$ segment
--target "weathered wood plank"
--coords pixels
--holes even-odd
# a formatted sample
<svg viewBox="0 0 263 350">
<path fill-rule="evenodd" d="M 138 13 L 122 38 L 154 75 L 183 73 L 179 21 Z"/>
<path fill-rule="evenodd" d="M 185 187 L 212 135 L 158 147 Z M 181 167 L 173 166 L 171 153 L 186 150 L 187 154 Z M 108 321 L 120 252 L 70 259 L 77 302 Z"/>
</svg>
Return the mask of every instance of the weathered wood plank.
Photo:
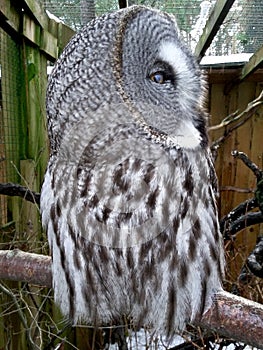
<svg viewBox="0 0 263 350">
<path fill-rule="evenodd" d="M 263 147 L 259 147 L 262 145 L 263 125 L 263 106 L 261 106 L 255 113 L 252 119 L 253 125 L 252 123 L 251 138 L 251 143 L 250 148 L 251 160 L 257 164 L 263 170 Z M 248 187 L 252 189 L 255 185 L 255 177 L 254 175 L 250 170 L 248 178 Z M 255 89 L 255 97 L 259 96 L 259 95 L 263 89 L 263 78 L 261 83 L 256 84 Z M 255 226 L 255 232 L 263 232 L 263 224 Z"/>
<path fill-rule="evenodd" d="M 72 29 L 63 23 L 58 23 L 54 20 L 49 18 L 38 3 L 38 2 L 31 0 L 22 0 L 28 10 L 20 14 L 21 3 L 19 8 L 14 7 L 9 0 L 1 0 L 0 5 L 0 9 L 1 27 L 12 36 L 19 37 L 22 29 L 22 34 L 32 43 L 37 46 L 53 61 L 57 59 L 59 54 L 70 39 L 75 33 Z M 22 20 L 22 26 L 20 25 Z"/>
<path fill-rule="evenodd" d="M 238 233 L 235 243 L 235 258 L 230 267 L 233 278 L 238 278 L 241 269 L 244 262 L 244 258 L 248 256 L 255 246 L 257 234 L 257 231 L 252 227 L 248 227 Z M 248 192 L 232 191 L 232 202 L 234 207 L 248 199 L 254 197 L 253 191 L 249 193 L 249 190 L 254 190 L 256 182 L 254 177 L 254 184 L 250 189 L 249 184 L 249 178 L 251 171 L 240 160 L 234 161 L 235 167 L 235 176 L 233 186 L 238 189 L 244 189 Z M 254 156 L 251 153 L 252 132 L 254 125 L 253 117 L 252 117 L 236 130 L 235 135 L 235 147 L 238 151 L 245 152 L 250 158 Z M 255 97 L 255 84 L 252 82 L 244 82 L 238 85 L 238 91 L 237 106 L 240 111 L 244 110 L 249 102 L 251 102 Z"/>
<path fill-rule="evenodd" d="M 226 107 L 224 91 L 224 86 L 223 82 L 218 84 L 211 84 L 210 87 L 210 111 L 209 111 L 211 116 L 209 125 L 218 125 L 225 118 L 226 114 Z M 217 175 L 220 183 L 222 182 L 223 168 L 222 170 L 223 154 L 219 149 L 216 160 L 215 165 Z M 209 136 L 212 142 L 218 139 L 222 134 L 222 130 L 218 130 L 216 131 L 210 132 Z M 220 200 L 222 198 L 219 198 L 219 202 Z M 218 214 L 221 216 L 221 213 Z M 216 98 L 213 97 L 216 96 Z M 220 211 L 220 205 L 219 208 Z"/>
<path fill-rule="evenodd" d="M 0 3 L 0 9 L 1 27 L 5 28 L 5 30 L 9 33 L 16 33 L 19 31 L 20 19 L 20 13 L 15 9 L 10 1 L 11 0 L 1 0 Z"/>
<path fill-rule="evenodd" d="M 67 26 L 62 23 L 58 23 L 58 42 L 59 56 L 66 45 L 75 33 L 71 28 Z"/>
<path fill-rule="evenodd" d="M 263 62 L 263 46 L 257 50 L 250 59 L 245 65 L 242 70 L 239 79 L 239 81 L 243 81 L 245 79 L 250 75 L 258 68 L 260 67 L 260 66 Z"/>
<path fill-rule="evenodd" d="M 47 62 L 46 58 L 38 48 L 25 45 L 23 48 L 23 53 L 24 57 L 27 57 L 27 63 L 24 68 L 25 72 L 25 81 L 24 83 L 27 93 L 25 97 L 26 118 L 25 122 L 27 126 L 27 133 L 25 149 L 26 149 L 25 153 L 28 159 L 32 159 L 36 162 L 37 166 L 38 180 L 36 189 L 40 192 L 40 186 L 43 179 L 43 176 L 48 157 L 48 146 L 46 130 L 45 98 L 45 93 L 42 93 L 46 90 L 47 80 Z"/>
<path fill-rule="evenodd" d="M 34 0 L 23 0 L 24 5 L 27 7 L 30 12 L 30 16 L 37 21 L 42 28 L 46 30 L 48 30 L 48 26 L 49 20 L 48 16 L 44 10 L 41 6 L 39 2 Z"/>
<path fill-rule="evenodd" d="M 235 146 L 237 150 L 246 153 L 251 159 L 251 148 L 252 132 L 254 123 L 253 117 L 248 120 L 236 130 L 236 134 Z M 241 111 L 247 107 L 248 103 L 255 99 L 255 83 L 251 82 L 244 82 L 238 85 L 238 91 L 237 108 Z M 241 188 L 249 190 L 248 181 L 250 170 L 245 166 L 243 162 L 237 160 L 236 165 L 236 173 L 235 182 L 232 184 L 237 188 Z M 249 193 L 233 192 L 233 199 L 234 203 L 240 203 L 251 197 L 253 197 L 253 193 Z M 254 185 L 255 187 L 255 180 Z"/>
<path fill-rule="evenodd" d="M 0 14 L 2 18 L 3 19 L 7 20 L 10 16 L 10 1 L 6 0 L 1 0 L 0 3 Z"/>
<path fill-rule="evenodd" d="M 236 143 L 236 132 L 234 131 L 230 137 L 221 145 L 220 152 L 222 152 L 221 164 L 218 165 L 222 167 L 222 177 L 220 183 L 220 188 L 224 188 L 225 186 L 229 186 L 233 184 L 236 176 L 236 168 L 235 161 L 231 155 L 231 151 L 236 148 L 235 141 Z M 238 102 L 238 88 L 232 90 L 230 94 L 225 96 L 225 117 L 236 111 L 238 108 L 237 100 Z M 230 212 L 233 208 L 233 192 L 229 191 L 222 190 L 220 191 L 221 203 L 221 216 L 225 215 Z M 216 99 L 216 96 L 211 97 Z M 223 128 L 222 133 L 225 132 Z"/>
<path fill-rule="evenodd" d="M 213 39 L 217 33 L 220 28 L 220 27 L 228 13 L 235 0 L 217 0 L 217 1 L 211 13 L 201 36 L 196 46 L 195 51 L 195 55 L 199 58 L 201 59 L 204 55 L 206 51 L 209 47 Z"/>
<path fill-rule="evenodd" d="M 231 150 L 236 149 L 246 152 L 256 164 L 262 167 L 263 161 L 263 152 L 260 146 L 262 142 L 263 127 L 262 106 L 246 123 L 233 132 L 218 149 L 218 156 L 216 162 L 216 169 L 221 190 L 219 207 L 221 211 L 220 216 L 228 213 L 235 207 L 243 201 L 254 196 L 254 194 L 248 191 L 255 188 L 255 177 L 247 167 L 239 161 L 234 159 L 231 155 Z M 246 108 L 247 104 L 252 100 L 259 95 L 263 88 L 263 75 L 260 70 L 250 76 L 247 81 L 234 86 L 227 94 L 223 87 L 231 81 L 233 74 L 226 69 L 225 74 L 215 77 L 213 72 L 210 78 L 210 112 L 212 116 L 213 125 L 218 123 L 225 117 L 238 109 L 241 111 Z M 228 279 L 232 281 L 236 281 L 247 256 L 254 247 L 257 235 L 262 231 L 261 225 L 256 225 L 239 232 L 234 242 L 229 242 L 226 250 L 227 254 L 228 267 Z M 226 133 L 228 127 L 219 129 L 210 133 L 213 141 Z"/>
<path fill-rule="evenodd" d="M 52 34 L 45 30 L 42 30 L 41 37 L 40 49 L 44 51 L 46 54 L 52 58 L 58 58 L 58 39 L 52 35 Z"/>
<path fill-rule="evenodd" d="M 23 17 L 23 28 L 22 32 L 25 37 L 33 43 L 39 47 L 40 45 L 41 31 L 41 27 L 35 23 L 34 19 L 30 18 L 27 14 L 24 14 Z"/>
</svg>

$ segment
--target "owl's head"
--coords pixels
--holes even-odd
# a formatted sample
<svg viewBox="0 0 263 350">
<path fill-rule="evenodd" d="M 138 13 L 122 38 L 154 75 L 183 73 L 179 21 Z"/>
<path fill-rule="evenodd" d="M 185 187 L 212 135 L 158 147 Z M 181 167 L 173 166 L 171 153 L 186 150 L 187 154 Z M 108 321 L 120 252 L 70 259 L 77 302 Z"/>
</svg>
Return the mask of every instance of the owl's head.
<svg viewBox="0 0 263 350">
<path fill-rule="evenodd" d="M 125 102 L 133 107 L 134 113 L 138 112 L 138 119 L 172 136 L 179 136 L 187 134 L 187 140 L 181 142 L 185 145 L 191 139 L 190 146 L 196 146 L 201 142 L 206 143 L 205 122 L 205 114 L 203 110 L 203 101 L 205 93 L 204 82 L 200 69 L 195 59 L 183 42 L 180 38 L 179 31 L 174 17 L 166 13 L 139 6 L 134 6 L 125 11 L 119 21 L 116 37 L 114 55 L 114 64 L 113 68 L 121 96 Z"/>
<path fill-rule="evenodd" d="M 51 140 L 60 138 L 64 129 L 69 127 L 77 121 L 86 117 L 88 113 L 96 111 L 103 106 L 123 104 L 128 107 L 136 122 L 149 126 L 176 139 L 181 138 L 181 145 L 192 148 L 207 143 L 206 128 L 206 118 L 203 108 L 204 85 L 202 75 L 195 59 L 180 38 L 178 29 L 174 16 L 141 6 L 133 6 L 126 9 L 105 15 L 91 22 L 71 40 L 61 56 L 51 76 L 47 94 L 47 108 Z"/>
</svg>

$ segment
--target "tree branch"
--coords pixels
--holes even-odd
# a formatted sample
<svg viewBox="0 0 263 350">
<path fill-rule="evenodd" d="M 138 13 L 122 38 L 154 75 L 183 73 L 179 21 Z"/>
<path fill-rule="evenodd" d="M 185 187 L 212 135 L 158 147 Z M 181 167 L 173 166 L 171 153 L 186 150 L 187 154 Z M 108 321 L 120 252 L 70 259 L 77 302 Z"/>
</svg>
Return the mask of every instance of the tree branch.
<svg viewBox="0 0 263 350">
<path fill-rule="evenodd" d="M 263 172 L 256 164 L 251 161 L 245 153 L 235 150 L 231 152 L 231 153 L 234 158 L 237 158 L 243 161 L 244 164 L 253 172 L 256 177 L 258 181 L 262 179 L 263 177 Z"/>
<path fill-rule="evenodd" d="M 256 246 L 252 252 L 250 254 L 247 259 L 247 265 L 250 270 L 254 275 L 258 277 L 263 278 L 263 237 L 261 236 L 259 236 L 257 240 Z"/>
<path fill-rule="evenodd" d="M 13 196 L 18 196 L 23 198 L 26 200 L 39 205 L 40 201 L 40 194 L 32 191 L 27 188 L 17 184 L 11 183 L 0 183 L 0 194 L 4 195 Z"/>
<path fill-rule="evenodd" d="M 257 201 L 256 201 L 254 197 L 253 199 L 249 199 L 244 202 L 243 202 L 236 207 L 232 210 L 220 220 L 220 229 L 223 235 L 228 235 L 226 234 L 231 233 L 231 229 L 229 227 L 234 221 L 239 219 L 240 217 L 244 215 L 249 211 L 257 207 L 258 207 Z"/>
<path fill-rule="evenodd" d="M 50 256 L 42 255 L 31 253 L 24 252 L 17 249 L 12 250 L 0 250 L 0 279 L 3 279 L 15 281 L 20 281 L 27 282 L 33 284 L 47 287 L 51 288 L 52 286 L 51 260 Z"/>
<path fill-rule="evenodd" d="M 227 240 L 231 239 L 236 233 L 247 227 L 258 224 L 263 223 L 263 214 L 260 212 L 252 212 L 241 216 L 233 222 L 231 222 L 231 221 L 227 223 L 227 227 L 223 228 L 223 231 L 222 231 L 224 239 Z"/>
<path fill-rule="evenodd" d="M 212 307 L 204 314 L 200 322 L 202 326 L 213 330 L 226 337 L 234 339 L 259 348 L 263 348 L 263 305 L 260 304 L 224 291 L 217 293 Z"/>
<path fill-rule="evenodd" d="M 213 305 L 202 317 L 198 324 L 206 328 L 214 330 L 223 336 L 229 337 L 245 343 L 259 348 L 263 348 L 263 306 L 259 304 L 240 297 L 235 296 L 229 293 L 223 291 L 216 294 Z M 0 251 L 0 279 L 14 280 L 26 282 L 37 285 L 51 287 L 51 258 L 47 256 L 23 252 L 18 250 L 8 251 L 10 250 Z"/>
<path fill-rule="evenodd" d="M 239 205 L 235 208 L 228 214 L 221 219 L 220 224 L 220 228 L 225 240 L 226 239 L 229 239 L 238 232 L 246 227 L 257 224 L 263 223 L 263 170 L 258 167 L 255 163 L 253 163 L 245 153 L 235 150 L 231 152 L 233 157 L 239 159 L 252 171 L 255 176 L 257 180 L 257 187 L 255 191 L 255 198 L 247 200 Z M 256 212 L 247 212 L 251 210 L 256 208 L 259 207 L 260 211 Z"/>
<path fill-rule="evenodd" d="M 211 151 L 214 156 L 214 159 L 217 152 L 217 150 L 222 143 L 225 142 L 226 139 L 231 136 L 232 132 L 237 129 L 253 116 L 255 112 L 256 111 L 252 110 L 248 112 L 247 115 L 236 124 L 231 127 L 228 128 L 230 129 L 225 130 L 224 135 L 223 135 L 213 142 L 210 147 Z"/>
</svg>

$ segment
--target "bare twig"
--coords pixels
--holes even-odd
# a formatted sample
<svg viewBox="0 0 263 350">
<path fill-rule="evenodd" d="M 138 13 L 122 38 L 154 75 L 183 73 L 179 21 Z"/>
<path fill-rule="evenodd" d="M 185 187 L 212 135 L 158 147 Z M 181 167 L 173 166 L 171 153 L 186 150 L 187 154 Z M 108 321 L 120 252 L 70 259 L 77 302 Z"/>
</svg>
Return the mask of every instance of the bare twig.
<svg viewBox="0 0 263 350">
<path fill-rule="evenodd" d="M 253 275 L 249 269 L 247 265 L 247 263 L 245 263 L 242 268 L 238 277 L 238 283 L 244 285 L 246 285 L 250 283 L 253 276 Z M 236 292 L 233 294 L 239 295 L 238 287 L 235 283 L 234 285 L 233 283 L 232 288 L 236 288 Z"/>
<path fill-rule="evenodd" d="M 255 111 L 254 110 L 250 110 L 247 114 L 244 119 L 240 120 L 239 122 L 228 129 L 224 132 L 224 135 L 219 138 L 212 143 L 210 147 L 213 154 L 214 153 L 215 153 L 217 149 L 227 138 L 231 136 L 232 132 L 237 129 L 241 126 L 254 115 Z"/>
<path fill-rule="evenodd" d="M 245 110 L 243 110 L 240 114 L 238 110 L 233 113 L 229 115 L 221 121 L 221 123 L 217 125 L 209 127 L 209 131 L 212 131 L 220 129 L 240 119 L 244 116 L 251 111 L 253 111 L 252 115 L 258 107 L 263 104 L 263 90 L 262 90 L 259 96 L 248 104 Z"/>
<path fill-rule="evenodd" d="M 0 285 L 0 290 L 4 293 L 10 297 L 14 304 L 18 313 L 22 323 L 25 329 L 27 329 L 29 328 L 27 322 L 27 320 L 24 314 L 21 310 L 21 306 L 20 306 L 18 301 L 14 293 L 6 286 L 4 286 L 1 282 Z"/>
<path fill-rule="evenodd" d="M 220 192 L 225 191 L 231 191 L 241 193 L 254 193 L 254 189 L 245 188 L 241 188 L 233 186 L 221 186 L 220 188 Z"/>
<path fill-rule="evenodd" d="M 255 191 L 255 198 L 246 201 L 235 208 L 231 212 L 221 219 L 220 226 L 221 231 L 225 239 L 228 239 L 244 228 L 252 225 L 262 223 L 263 221 L 262 201 L 263 193 L 262 195 L 263 187 L 263 172 L 256 164 L 251 161 L 245 153 L 234 150 L 232 152 L 232 156 L 241 160 L 253 172 L 257 179 L 257 187 Z M 247 212 L 251 210 L 258 207 L 262 210 L 258 212 L 249 213 Z"/>
<path fill-rule="evenodd" d="M 216 331 L 220 334 L 259 348 L 263 348 L 263 340 L 262 336 L 263 330 L 263 305 L 238 297 L 223 291 L 217 293 L 212 306 L 202 317 L 196 324 Z M 51 287 L 51 258 L 47 256 L 27 253 L 16 250 L 14 251 L 0 251 L 0 278 L 4 279 L 24 281 L 38 285 Z M 22 266 L 22 268 L 17 267 Z"/>
<path fill-rule="evenodd" d="M 220 124 L 213 126 L 212 126 L 208 128 L 209 132 L 217 130 L 225 127 L 224 134 L 212 143 L 210 147 L 214 160 L 217 156 L 217 150 L 222 143 L 229 137 L 230 137 L 233 131 L 237 129 L 253 116 L 260 105 L 261 106 L 263 103 L 263 90 L 262 90 L 259 96 L 248 104 L 245 110 L 243 110 L 240 114 L 238 109 L 237 111 L 236 111 L 225 118 L 224 118 Z M 234 122 L 238 122 L 236 124 L 231 127 L 227 128 L 227 126 Z"/>
<path fill-rule="evenodd" d="M 10 297 L 14 303 L 16 310 L 23 325 L 25 329 L 25 332 L 28 345 L 29 349 L 33 350 L 37 350 L 39 349 L 33 341 L 31 336 L 30 329 L 28 326 L 27 320 L 17 299 L 17 298 L 13 292 L 7 287 L 0 283 L 0 290 Z"/>
</svg>

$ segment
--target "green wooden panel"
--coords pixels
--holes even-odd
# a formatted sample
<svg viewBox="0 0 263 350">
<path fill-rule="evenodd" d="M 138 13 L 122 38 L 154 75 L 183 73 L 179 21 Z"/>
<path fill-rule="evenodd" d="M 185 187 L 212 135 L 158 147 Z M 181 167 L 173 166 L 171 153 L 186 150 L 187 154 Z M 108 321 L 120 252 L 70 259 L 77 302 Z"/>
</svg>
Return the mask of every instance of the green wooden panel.
<svg viewBox="0 0 263 350">
<path fill-rule="evenodd" d="M 34 19 L 30 18 L 27 14 L 24 14 L 23 17 L 23 35 L 33 43 L 37 45 L 38 46 L 40 46 L 40 43 L 41 27 L 35 23 Z"/>
<path fill-rule="evenodd" d="M 263 46 L 256 51 L 250 59 L 248 63 L 243 67 L 241 74 L 239 78 L 239 81 L 241 81 L 248 77 L 251 74 L 258 68 L 261 66 L 262 66 L 263 60 Z"/>
<path fill-rule="evenodd" d="M 55 57 L 58 57 L 58 39 L 55 37 L 49 32 L 45 30 L 42 30 L 41 39 L 40 49 L 44 51 L 45 53 L 51 57 L 51 59 Z"/>
</svg>

